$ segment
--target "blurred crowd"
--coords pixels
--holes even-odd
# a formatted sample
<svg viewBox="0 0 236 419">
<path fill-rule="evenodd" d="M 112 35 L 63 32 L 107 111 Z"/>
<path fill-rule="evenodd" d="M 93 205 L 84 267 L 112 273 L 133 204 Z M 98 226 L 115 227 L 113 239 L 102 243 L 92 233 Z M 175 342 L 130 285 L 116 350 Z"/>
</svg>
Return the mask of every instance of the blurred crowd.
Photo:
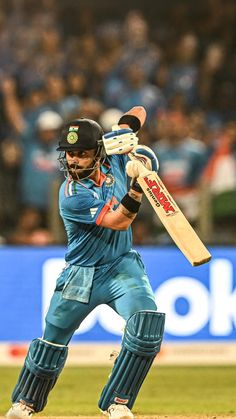
<svg viewBox="0 0 236 419">
<path fill-rule="evenodd" d="M 173 1 L 171 8 L 159 15 L 154 6 L 155 19 L 148 16 L 142 8 L 108 17 L 97 16 L 92 3 L 74 2 L 71 10 L 68 2 L 45 0 L 38 3 L 32 0 L 0 1 L 0 240 L 3 244 L 32 245 L 64 244 L 65 238 L 57 208 L 58 187 L 63 179 L 58 166 L 56 149 L 61 126 L 72 118 L 83 116 L 97 120 L 107 132 L 123 112 L 136 105 L 143 105 L 147 111 L 147 121 L 139 136 L 140 142 L 154 149 L 160 161 L 160 175 L 171 193 L 204 240 L 209 243 L 236 244 L 236 4 L 235 0 L 206 0 L 197 4 L 192 1 Z M 170 240 L 145 200 L 133 229 L 135 245 L 168 244 Z"/>
</svg>

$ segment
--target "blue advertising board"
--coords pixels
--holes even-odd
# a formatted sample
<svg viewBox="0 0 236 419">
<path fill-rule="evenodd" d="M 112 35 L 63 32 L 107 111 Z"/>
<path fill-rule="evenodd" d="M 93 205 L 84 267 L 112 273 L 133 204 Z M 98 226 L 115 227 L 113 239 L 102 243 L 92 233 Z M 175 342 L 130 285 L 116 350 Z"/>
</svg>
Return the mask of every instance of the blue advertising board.
<svg viewBox="0 0 236 419">
<path fill-rule="evenodd" d="M 210 249 L 213 257 L 210 263 L 197 267 L 192 267 L 178 249 L 170 247 L 146 247 L 137 249 L 143 258 L 152 287 L 155 293 L 158 307 L 160 311 L 166 312 L 165 341 L 229 341 L 236 340 L 236 248 L 228 248 L 218 247 Z M 57 277 L 64 265 L 64 257 L 65 249 L 61 247 L 33 248 L 22 247 L 0 247 L 0 305 L 1 309 L 0 324 L 0 342 L 25 342 L 41 336 L 44 325 L 44 317 L 47 310 Z M 108 341 L 121 340 L 123 320 L 107 306 L 100 306 L 94 310 L 82 324 L 73 337 L 74 341 Z"/>
</svg>

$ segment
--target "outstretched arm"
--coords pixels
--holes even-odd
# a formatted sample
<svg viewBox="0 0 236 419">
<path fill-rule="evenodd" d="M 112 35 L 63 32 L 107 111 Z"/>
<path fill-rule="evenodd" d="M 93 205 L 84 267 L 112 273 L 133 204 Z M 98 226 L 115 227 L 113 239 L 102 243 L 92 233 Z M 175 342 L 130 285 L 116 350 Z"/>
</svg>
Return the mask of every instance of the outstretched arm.
<svg viewBox="0 0 236 419">
<path fill-rule="evenodd" d="M 25 123 L 24 119 L 22 115 L 21 107 L 16 94 L 16 87 L 14 79 L 5 77 L 1 81 L 1 87 L 3 98 L 3 104 L 5 113 L 8 120 L 10 124 L 13 128 L 18 134 L 22 134 L 25 128 Z"/>
</svg>

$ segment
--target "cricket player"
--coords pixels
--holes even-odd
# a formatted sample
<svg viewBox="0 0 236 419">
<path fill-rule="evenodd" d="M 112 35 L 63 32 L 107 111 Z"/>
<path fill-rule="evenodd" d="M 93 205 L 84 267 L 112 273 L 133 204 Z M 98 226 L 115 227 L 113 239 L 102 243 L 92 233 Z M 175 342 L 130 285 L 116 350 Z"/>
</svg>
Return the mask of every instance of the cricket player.
<svg viewBox="0 0 236 419">
<path fill-rule="evenodd" d="M 58 279 L 46 318 L 46 327 L 42 338 L 37 338 L 31 342 L 25 362 L 12 395 L 13 405 L 7 413 L 8 418 L 29 418 L 34 413 L 42 411 L 46 404 L 49 393 L 54 386 L 66 361 L 69 343 L 75 331 L 90 312 L 99 304 L 107 304 L 126 320 L 126 324 L 120 352 L 116 360 L 110 376 L 102 392 L 99 402 L 99 408 L 111 419 L 133 419 L 132 408 L 141 386 L 161 346 L 164 326 L 164 314 L 157 311 L 154 295 L 139 254 L 132 248 L 131 225 L 135 218 L 141 205 L 142 191 L 136 179 L 144 166 L 150 170 L 158 171 L 158 161 L 153 151 L 146 147 L 139 145 L 137 136 L 130 128 L 125 128 L 105 134 L 99 124 L 92 120 L 81 118 L 70 122 L 63 129 L 58 149 L 60 152 L 59 159 L 66 178 L 59 191 L 59 210 L 64 223 L 68 238 L 68 248 L 65 257 L 66 265 Z M 128 162 L 127 152 L 133 151 L 135 159 Z M 127 169 L 132 181 L 128 188 Z"/>
</svg>

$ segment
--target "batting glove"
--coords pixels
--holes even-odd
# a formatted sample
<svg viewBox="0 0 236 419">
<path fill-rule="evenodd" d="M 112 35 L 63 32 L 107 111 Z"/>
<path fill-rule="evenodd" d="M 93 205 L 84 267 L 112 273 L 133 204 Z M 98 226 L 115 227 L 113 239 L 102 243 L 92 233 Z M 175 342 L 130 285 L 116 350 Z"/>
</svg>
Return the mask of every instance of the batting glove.
<svg viewBox="0 0 236 419">
<path fill-rule="evenodd" d="M 131 151 L 130 156 L 134 161 L 137 160 L 142 163 L 145 168 L 150 171 L 153 171 L 158 172 L 159 168 L 159 162 L 157 158 L 157 157 L 152 149 L 144 145 L 137 145 L 137 146 L 133 148 L 132 153 Z"/>
<path fill-rule="evenodd" d="M 159 163 L 157 158 L 155 154 L 149 147 L 141 145 L 137 145 L 128 156 L 133 159 L 126 164 L 126 171 L 128 175 L 131 179 L 130 187 L 138 192 L 143 192 L 137 180 L 138 177 L 144 177 L 151 171 L 156 171 L 157 173 L 159 167 Z"/>
<path fill-rule="evenodd" d="M 118 129 L 110 132 L 104 135 L 103 136 L 103 142 L 105 150 L 107 155 L 120 154 L 127 154 L 132 151 L 134 147 L 138 144 L 138 138 L 134 132 L 130 129 L 129 128 L 125 128 L 123 129 Z"/>
</svg>

